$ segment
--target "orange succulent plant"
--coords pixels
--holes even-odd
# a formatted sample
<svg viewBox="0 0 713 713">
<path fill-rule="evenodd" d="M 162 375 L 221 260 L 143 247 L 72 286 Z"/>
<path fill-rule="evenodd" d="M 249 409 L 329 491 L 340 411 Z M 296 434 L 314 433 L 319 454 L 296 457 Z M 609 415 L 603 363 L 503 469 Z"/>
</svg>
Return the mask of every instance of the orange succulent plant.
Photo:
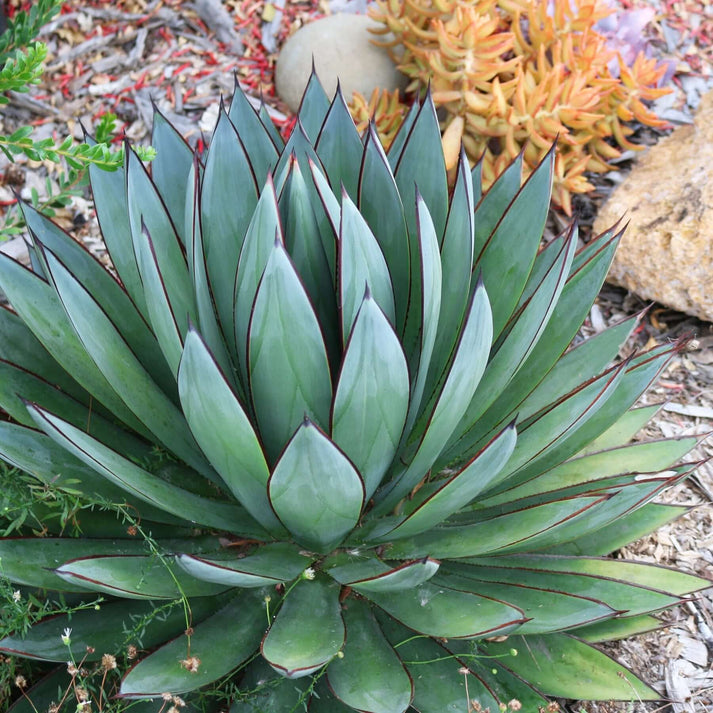
<svg viewBox="0 0 713 713">
<path fill-rule="evenodd" d="M 390 51 L 400 70 L 412 79 L 406 93 L 422 93 L 429 85 L 436 105 L 441 110 L 444 150 L 450 166 L 456 163 L 461 140 L 471 160 L 483 157 L 483 177 L 490 184 L 523 148 L 526 170 L 533 169 L 558 137 L 554 199 L 570 215 L 572 193 L 583 193 L 593 188 L 584 173 L 610 171 L 609 160 L 620 156 L 620 149 L 640 148 L 627 139 L 633 131 L 626 123 L 635 120 L 655 128 L 666 125 L 643 103 L 670 91 L 658 85 L 667 68 L 640 54 L 630 67 L 608 43 L 606 37 L 595 29 L 595 25 L 613 11 L 601 0 L 376 0 L 370 16 L 384 25 L 374 32 L 393 37 L 380 40 Z M 373 116 L 384 141 L 389 142 L 406 110 L 396 94 L 374 95 L 368 100 L 356 95 L 351 107 L 356 120 L 364 125 Z"/>
</svg>

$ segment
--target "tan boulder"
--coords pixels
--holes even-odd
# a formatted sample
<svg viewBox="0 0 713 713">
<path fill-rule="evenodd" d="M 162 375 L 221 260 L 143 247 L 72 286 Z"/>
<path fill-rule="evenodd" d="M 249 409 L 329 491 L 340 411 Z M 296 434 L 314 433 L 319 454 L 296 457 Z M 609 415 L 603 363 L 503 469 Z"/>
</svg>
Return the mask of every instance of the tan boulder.
<svg viewBox="0 0 713 713">
<path fill-rule="evenodd" d="M 613 192 L 601 210 L 594 224 L 595 231 L 600 233 L 622 217 L 629 223 L 607 280 L 626 288 L 646 299 L 654 300 L 707 321 L 713 321 L 713 92 L 709 92 L 702 100 L 692 125 L 681 126 L 660 141 L 637 160 L 631 173 Z"/>
<path fill-rule="evenodd" d="M 358 91 L 368 98 L 375 88 L 391 90 L 405 87 L 407 80 L 405 76 L 399 73 L 385 48 L 371 42 L 376 36 L 369 32 L 369 28 L 383 27 L 366 16 L 346 13 L 324 17 L 306 24 L 287 40 L 281 50 L 276 63 L 275 80 L 277 94 L 294 113 L 299 107 L 302 95 L 311 73 L 313 60 L 318 77 L 331 100 L 339 80 L 345 99 L 349 102 L 354 92 Z"/>
</svg>

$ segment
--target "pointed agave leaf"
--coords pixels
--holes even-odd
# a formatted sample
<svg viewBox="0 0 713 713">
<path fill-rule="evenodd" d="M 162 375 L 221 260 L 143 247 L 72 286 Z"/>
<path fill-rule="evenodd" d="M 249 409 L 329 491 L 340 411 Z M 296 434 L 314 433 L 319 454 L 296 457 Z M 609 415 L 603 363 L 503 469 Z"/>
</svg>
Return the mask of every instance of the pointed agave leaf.
<svg viewBox="0 0 713 713">
<path fill-rule="evenodd" d="M 315 187 L 306 183 L 299 164 L 296 160 L 292 162 L 287 182 L 280 196 L 280 207 L 285 227 L 285 246 L 311 300 L 324 335 L 331 364 L 336 365 L 339 359 L 337 327 L 337 308 L 334 289 L 336 277 L 332 271 L 327 253 L 333 254 L 335 250 L 334 238 L 332 234 L 331 221 L 325 214 L 319 215 L 321 205 L 315 202 Z M 330 240 L 329 250 L 325 252 L 324 239 Z M 325 225 L 329 226 L 329 235 L 322 235 Z M 320 170 L 310 162 L 316 172 Z"/>
<path fill-rule="evenodd" d="M 342 564 L 338 558 L 336 566 L 328 566 L 327 573 L 342 585 L 350 587 L 360 592 L 393 592 L 417 586 L 428 580 L 438 571 L 439 563 L 428 558 L 403 564 L 396 567 L 374 557 L 369 557 L 365 559 L 349 559 Z"/>
<path fill-rule="evenodd" d="M 393 542 L 385 555 L 395 559 L 410 559 L 427 556 L 439 559 L 470 557 L 480 554 L 492 553 L 516 543 L 523 543 L 539 534 L 577 517 L 601 501 L 601 497 L 570 498 L 535 506 L 471 524 L 440 527 L 425 533 Z"/>
<path fill-rule="evenodd" d="M 437 458 L 469 404 L 486 366 L 492 335 L 491 315 L 487 296 L 481 283 L 474 293 L 448 375 L 429 416 L 415 454 L 408 466 L 397 477 L 391 490 L 386 492 L 376 511 L 382 514 L 392 508 L 422 480 Z"/>
<path fill-rule="evenodd" d="M 36 406 L 30 406 L 30 410 L 38 425 L 54 440 L 115 484 L 139 498 L 185 520 L 249 537 L 266 538 L 270 537 L 248 515 L 242 508 L 228 503 L 212 500 L 192 493 L 165 481 L 141 468 L 126 458 L 100 443 L 75 427 Z"/>
<path fill-rule="evenodd" d="M 642 538 L 657 530 L 661 527 L 688 512 L 688 508 L 684 506 L 675 506 L 652 503 L 648 503 L 597 530 L 590 531 L 582 536 L 547 550 L 557 554 L 570 555 L 568 554 L 605 556 Z"/>
<path fill-rule="evenodd" d="M 483 649 L 490 655 L 499 655 L 514 647 L 518 650 L 518 656 L 508 658 L 505 665 L 515 673 L 536 686 L 547 695 L 578 699 L 595 700 L 630 699 L 633 693 L 639 700 L 659 700 L 661 695 L 645 684 L 630 671 L 590 645 L 564 634 L 551 634 L 542 636 L 532 635 L 525 638 L 513 637 L 506 643 L 484 642 Z"/>
<path fill-rule="evenodd" d="M 554 148 L 528 178 L 500 218 L 479 254 L 478 219 L 476 212 L 476 250 L 475 267 L 482 271 L 493 310 L 494 335 L 499 336 L 519 300 L 532 267 L 534 256 L 543 232 L 549 206 L 554 164 Z M 508 289 L 502 290 L 501 285 L 507 285 Z"/>
<path fill-rule="evenodd" d="M 258 185 L 262 185 L 266 177 L 276 165 L 278 158 L 278 149 L 271 133 L 261 120 L 237 81 L 236 75 L 235 90 L 228 111 L 228 116 L 233 124 L 237 129 Z M 270 120 L 269 124 L 274 127 Z"/>
<path fill-rule="evenodd" d="M 187 236 L 191 227 L 185 225 L 185 198 L 187 186 L 186 177 L 188 177 L 193 163 L 193 152 L 179 132 L 154 105 L 151 145 L 156 149 L 156 155 L 151 164 L 151 174 L 153 182 L 164 201 L 169 214 L 183 245 L 187 245 Z"/>
<path fill-rule="evenodd" d="M 113 265 L 124 287 L 138 309 L 146 319 L 148 315 L 140 276 L 132 244 L 125 167 L 120 167 L 113 171 L 106 171 L 91 163 L 88 170 L 95 208 L 102 236 Z"/>
<path fill-rule="evenodd" d="M 205 475 L 213 472 L 199 452 L 181 413 L 171 400 L 163 393 L 138 361 L 111 321 L 92 297 L 61 262 L 47 250 L 45 255 L 54 283 L 64 307 L 85 348 L 115 390 L 132 410 L 151 430 L 160 441 L 189 464 Z"/>
<path fill-rule="evenodd" d="M 563 432 L 564 438 L 554 441 L 515 474 L 512 483 L 524 482 L 539 473 L 579 452 L 583 446 L 601 434 L 629 408 L 663 369 L 675 352 L 676 347 L 662 346 L 633 359 L 631 363 L 620 378 L 614 379 L 615 388 L 604 401 L 586 413 L 586 417 L 577 422 L 574 429 Z M 524 428 L 518 441 L 519 446 L 523 441 L 523 434 L 527 432 Z M 623 368 L 628 365 L 624 361 Z"/>
<path fill-rule="evenodd" d="M 647 502 L 663 489 L 675 483 L 676 478 L 653 478 L 639 483 L 635 482 L 620 484 L 609 490 L 592 490 L 591 494 L 605 496 L 601 501 L 574 520 L 562 522 L 555 527 L 535 535 L 525 543 L 514 543 L 500 550 L 500 552 L 517 552 L 550 548 L 577 538 L 583 533 L 597 530 Z"/>
<path fill-rule="evenodd" d="M 481 505 L 488 507 L 526 497 L 542 495 L 548 492 L 585 484 L 592 484 L 598 480 L 629 473 L 650 473 L 663 471 L 677 462 L 691 450 L 698 441 L 695 437 L 637 443 L 626 446 L 572 459 L 553 468 L 538 477 L 491 498 L 481 501 Z"/>
<path fill-rule="evenodd" d="M 338 235 L 341 218 L 341 206 L 335 194 L 332 190 L 327 179 L 322 170 L 314 161 L 309 160 L 310 174 L 316 190 L 329 221 L 335 240 Z"/>
<path fill-rule="evenodd" d="M 355 710 L 367 713 L 404 713 L 410 705 L 413 695 L 413 683 L 397 654 L 385 638 L 366 603 L 360 600 L 349 599 L 343 615 L 346 627 L 347 638 L 343 653 L 345 657 L 335 659 L 327 669 L 327 680 L 331 689 L 340 700 Z"/>
<path fill-rule="evenodd" d="M 144 539 L 66 538 L 9 537 L 0 539 L 0 554 L 3 576 L 16 584 L 51 590 L 62 591 L 85 592 L 86 588 L 76 583 L 65 582 L 54 570 L 70 559 L 87 556 L 107 554 L 145 554 L 146 548 Z"/>
<path fill-rule="evenodd" d="M 322 162 L 334 193 L 344 189 L 355 201 L 357 196 L 360 163 L 363 151 L 362 142 L 338 84 L 337 90 L 315 144 L 316 151 Z"/>
<path fill-rule="evenodd" d="M 338 277 L 341 309 L 343 344 L 347 341 L 362 300 L 366 287 L 393 326 L 395 322 L 394 294 L 386 262 L 379 246 L 367 224 L 348 195 L 344 193 L 342 197 L 342 205 L 338 261 L 339 269 Z"/>
<path fill-rule="evenodd" d="M 363 480 L 368 500 L 377 488 L 396 454 L 405 422 L 409 397 L 409 376 L 406 360 L 397 337 L 383 312 L 371 296 L 367 295 L 363 301 L 346 348 L 335 393 L 331 423 L 333 440 L 345 453 L 355 465 Z"/>
<path fill-rule="evenodd" d="M 589 256 L 579 267 L 574 265 L 545 329 L 527 359 L 500 394 L 495 402 L 480 418 L 469 424 L 467 418 L 463 425 L 469 428 L 457 441 L 452 443 L 439 461 L 436 467 L 441 467 L 466 453 L 472 452 L 483 439 L 487 439 L 488 433 L 510 420 L 516 415 L 518 407 L 557 362 L 576 334 L 600 289 L 606 275 L 618 241 L 618 236 L 614 239 L 609 239 L 604 246 L 589 244 L 581 251 Z M 578 260 L 576 254 L 573 263 Z"/>
<path fill-rule="evenodd" d="M 0 252 L 0 286 L 18 314 L 36 337 L 58 363 L 70 374 L 97 400 L 108 407 L 115 416 L 141 434 L 147 434 L 146 429 L 122 400 L 90 356 L 76 333 L 55 289 L 19 263 Z"/>
<path fill-rule="evenodd" d="M 312 305 L 283 246 L 276 240 L 256 295 L 249 328 L 248 346 L 250 389 L 261 437 L 270 463 L 274 461 L 306 415 L 324 427 L 328 424 L 332 393 L 330 373 L 323 339 Z"/>
<path fill-rule="evenodd" d="M 233 587 L 250 588 L 273 585 L 296 579 L 311 563 L 312 559 L 302 554 L 299 547 L 286 543 L 265 544 L 248 555 L 222 555 L 218 557 L 201 555 L 182 554 L 177 556 L 177 562 L 182 568 L 195 577 L 210 582 L 214 582 Z"/>
<path fill-rule="evenodd" d="M 165 558 L 160 558 L 150 555 L 97 555 L 68 560 L 54 571 L 57 575 L 69 582 L 77 584 L 91 591 L 97 591 L 132 599 L 175 599 L 184 596 L 190 597 L 215 595 L 225 591 L 226 586 L 207 582 L 193 577 Z"/>
<path fill-rule="evenodd" d="M 272 140 L 279 153 L 284 149 L 284 142 L 271 117 L 267 106 L 264 101 L 261 100 L 258 112 L 258 117 Z"/>
<path fill-rule="evenodd" d="M 217 680 L 239 666 L 253 654 L 264 628 L 264 590 L 254 590 L 240 593 L 216 613 L 193 626 L 190 640 L 182 635 L 158 648 L 133 667 L 123 679 L 119 693 L 120 698 L 133 698 L 160 697 L 166 690 L 177 695 Z M 190 670 L 181 661 L 193 657 L 197 671 Z"/>
<path fill-rule="evenodd" d="M 75 380 L 49 353 L 23 320 L 5 304 L 0 309 L 0 358 L 9 363 L 28 369 L 28 364 L 33 364 L 30 370 L 86 405 L 90 403 L 91 397 Z M 95 408 L 108 416 L 109 411 L 102 411 L 101 405 L 94 403 Z M 38 279 L 29 273 L 31 279 Z M 39 280 L 38 284 L 47 284 Z"/>
<path fill-rule="evenodd" d="M 476 675 L 467 675 L 462 672 L 477 663 L 477 658 L 469 652 L 460 659 L 444 647 L 443 643 L 430 638 L 413 636 L 413 632 L 400 625 L 391 618 L 377 614 L 381 629 L 397 652 L 416 684 L 414 692 L 413 708 L 421 713 L 471 713 L 473 700 L 478 701 L 485 711 L 486 707 L 493 711 L 498 710 L 498 701 Z M 464 647 L 471 647 L 470 642 L 461 642 Z"/>
<path fill-rule="evenodd" d="M 126 147 L 127 194 L 132 238 L 140 275 L 146 295 L 146 282 L 150 277 L 144 274 L 142 267 L 144 261 L 141 257 L 145 240 L 144 231 L 151 236 L 157 270 L 161 276 L 167 300 L 176 319 L 179 331 L 184 332 L 189 319 L 196 320 L 193 292 L 184 250 L 161 196 L 135 152 Z M 149 307 L 149 317 L 153 313 Z M 185 197 L 185 190 L 181 195 Z"/>
<path fill-rule="evenodd" d="M 302 178 L 313 172 L 311 166 L 315 166 L 325 175 L 325 171 L 302 124 L 298 121 L 281 156 L 274 173 L 277 193 L 281 196 L 293 167 L 296 161 Z M 336 284 L 336 236 L 330 215 L 327 210 L 322 208 L 322 202 L 318 188 L 311 182 L 301 184 L 307 189 L 309 196 L 308 202 L 318 226 L 318 232 L 327 261 L 332 281 Z M 302 214 L 309 215 L 303 206 Z"/>
<path fill-rule="evenodd" d="M 35 430 L 7 422 L 0 422 L 0 456 L 10 464 L 32 475 L 46 485 L 50 487 L 74 493 L 80 492 L 89 498 L 97 497 L 108 502 L 120 504 L 126 503 L 141 514 L 143 519 L 180 525 L 181 521 L 161 509 L 129 496 L 125 490 L 117 487 L 52 440 L 45 434 Z M 143 452 L 135 447 L 135 440 L 125 434 L 123 439 L 115 436 L 108 439 L 123 450 L 124 454 L 132 453 L 134 457 L 145 457 L 150 452 L 148 448 Z M 99 421 L 98 417 L 94 415 L 92 421 Z"/>
<path fill-rule="evenodd" d="M 586 455 L 625 445 L 651 420 L 661 408 L 661 404 L 630 409 L 622 415 L 608 428 L 599 436 L 590 442 L 579 451 L 577 455 Z"/>
<path fill-rule="evenodd" d="M 178 371 L 178 367 L 183 349 L 183 340 L 189 323 L 181 318 L 179 327 L 179 318 L 174 312 L 167 291 L 167 287 L 160 270 L 156 252 L 156 248 L 145 224 L 142 228 L 142 237 L 135 240 L 135 248 L 137 252 L 137 260 L 142 278 L 150 321 L 162 352 L 174 377 Z"/>
<path fill-rule="evenodd" d="M 200 166 L 196 157 L 192 170 L 192 187 L 187 197 L 188 202 L 186 223 L 190 228 L 190 237 L 188 253 L 200 333 L 217 362 L 228 377 L 232 386 L 236 389 L 241 399 L 245 400 L 245 392 L 242 385 L 236 376 L 229 357 L 227 344 L 221 331 L 208 278 L 202 234 L 201 215 L 201 201 Z"/>
<path fill-rule="evenodd" d="M 32 234 L 37 256 L 43 264 L 43 272 L 49 277 L 42 251 L 46 247 L 67 264 L 71 264 L 73 273 L 77 278 L 95 298 L 113 321 L 120 326 L 122 335 L 156 381 L 169 393 L 174 386 L 171 373 L 156 355 L 158 344 L 147 323 L 137 309 L 131 299 L 114 278 L 84 247 L 46 217 L 29 206 L 22 203 L 23 215 Z"/>
<path fill-rule="evenodd" d="M 506 168 L 495 181 L 486 193 L 482 196 L 482 160 L 474 167 L 472 173 L 474 197 L 481 192 L 481 197 L 477 199 L 474 217 L 475 227 L 475 245 L 474 258 L 477 259 L 480 255 L 505 212 L 521 188 L 522 182 L 523 153 L 520 153 Z"/>
<path fill-rule="evenodd" d="M 235 700 L 230 708 L 228 713 L 263 713 L 267 711 L 286 711 L 297 710 L 309 697 L 309 692 L 312 688 L 311 679 L 305 678 L 298 680 L 291 680 L 284 677 L 270 667 L 262 657 L 258 657 L 245 667 L 241 680 L 241 688 L 245 691 L 250 691 L 249 696 L 240 696 Z"/>
<path fill-rule="evenodd" d="M 612 559 L 603 557 L 566 557 L 541 555 L 523 556 L 533 566 L 540 566 L 554 572 L 570 572 L 593 577 L 601 577 L 617 579 L 635 586 L 646 587 L 670 593 L 675 596 L 682 596 L 709 587 L 711 583 L 706 579 L 688 574 L 672 568 L 642 563 Z M 511 558 L 513 562 L 520 562 L 522 557 Z"/>
<path fill-rule="evenodd" d="M 406 218 L 409 231 L 415 234 L 417 227 L 417 211 L 413 210 L 412 199 L 414 195 L 415 185 L 414 177 L 418 175 L 418 190 L 429 209 L 437 236 L 443 236 L 446 223 L 448 204 L 448 187 L 445 164 L 440 138 L 440 128 L 435 108 L 429 91 L 411 127 L 395 168 L 394 175 L 399 191 L 406 201 Z"/>
<path fill-rule="evenodd" d="M 542 381 L 520 405 L 519 413 L 522 422 L 601 372 L 616 359 L 619 349 L 638 322 L 638 316 L 634 316 L 589 338 L 563 355 Z"/>
<path fill-rule="evenodd" d="M 549 454 L 556 451 L 560 443 L 566 441 L 567 436 L 596 415 L 620 386 L 626 372 L 627 361 L 622 363 L 583 385 L 549 408 L 545 409 L 519 428 L 519 436 L 514 453 L 501 476 L 501 481 L 508 483 L 511 487 L 527 481 L 546 470 L 547 466 L 535 469 L 534 463 L 550 461 Z M 553 465 L 565 459 L 553 459 L 548 465 Z M 495 492 L 504 489 L 500 485 Z"/>
<path fill-rule="evenodd" d="M 35 624 L 23 636 L 8 636 L 0 641 L 0 651 L 11 654 L 39 660 L 65 662 L 70 650 L 75 660 L 96 661 L 102 659 L 102 652 L 117 651 L 126 646 L 126 631 L 130 629 L 132 621 L 146 618 L 147 624 L 141 639 L 142 648 L 150 648 L 173 635 L 177 628 L 185 625 L 185 614 L 181 606 L 168 609 L 162 617 L 150 616 L 156 608 L 149 602 L 137 601 L 106 602 L 99 608 L 89 608 L 66 615 L 53 616 Z M 217 606 L 212 598 L 201 598 L 191 601 L 191 610 L 195 620 L 202 618 Z M 62 642 L 63 630 L 69 627 L 73 630 L 69 647 Z"/>
<path fill-rule="evenodd" d="M 502 431 L 469 462 L 462 469 L 446 479 L 427 484 L 418 491 L 415 498 L 406 504 L 405 519 L 389 533 L 390 537 L 395 538 L 405 537 L 421 533 L 443 522 L 453 513 L 466 506 L 481 492 L 485 490 L 508 460 L 515 446 L 517 435 L 513 424 Z"/>
<path fill-rule="evenodd" d="M 517 314 L 500 344 L 496 344 L 478 389 L 473 397 L 472 402 L 463 418 L 463 423 L 469 427 L 496 400 L 508 383 L 523 365 L 541 337 L 554 310 L 567 278 L 576 247 L 575 237 L 573 233 L 563 245 L 557 260 L 553 262 L 552 266 L 522 310 Z M 493 334 L 499 334 L 494 325 Z M 487 279 L 484 275 L 485 286 L 487 291 Z"/>
<path fill-rule="evenodd" d="M 438 334 L 430 367 L 426 393 L 431 393 L 442 376 L 457 342 L 459 331 L 468 303 L 468 297 L 470 293 L 473 249 L 473 197 L 467 157 L 462 149 L 457 171 L 457 175 L 441 249 L 441 260 L 443 272 L 449 278 L 443 281 L 440 314 L 438 322 Z"/>
<path fill-rule="evenodd" d="M 443 278 L 438 239 L 429 211 L 421 196 L 417 193 L 416 199 L 417 209 L 417 231 L 418 253 L 412 257 L 418 267 L 412 267 L 412 282 L 408 314 L 402 341 L 412 375 L 412 391 L 406 430 L 410 430 L 418 415 L 422 404 L 428 370 L 437 334 L 441 300 Z"/>
<path fill-rule="evenodd" d="M 200 220 L 208 279 L 215 303 L 223 333 L 230 336 L 233 332 L 233 296 L 238 262 L 245 234 L 258 201 L 258 187 L 245 148 L 223 107 L 220 113 L 207 156 L 201 191 Z"/>
<path fill-rule="evenodd" d="M 526 635 L 547 633 L 566 630 L 596 621 L 614 617 L 618 612 L 596 598 L 559 591 L 555 587 L 543 583 L 539 588 L 528 584 L 526 578 L 522 581 L 484 581 L 479 578 L 477 568 L 455 563 L 433 580 L 435 584 L 442 584 L 502 600 L 522 609 L 528 620 L 518 630 L 518 634 Z"/>
<path fill-rule="evenodd" d="M 320 552 L 327 552 L 339 543 L 355 526 L 359 518 L 364 501 L 364 485 L 358 473 L 343 453 L 310 420 L 305 420 L 288 444 L 276 465 L 268 483 L 268 493 L 273 509 L 281 521 L 300 543 Z"/>
<path fill-rule="evenodd" d="M 396 316 L 396 329 L 399 334 L 403 333 L 408 308 L 411 278 L 411 250 L 402 201 L 394 178 L 374 127 L 370 126 L 365 142 L 364 151 L 360 172 L 358 200 L 359 211 L 367 223 L 382 249 L 392 281 Z"/>
<path fill-rule="evenodd" d="M 179 393 L 184 414 L 191 430 L 202 450 L 230 490 L 253 517 L 270 532 L 281 532 L 281 527 L 269 504 L 266 489 L 269 471 L 261 446 L 243 407 L 201 337 L 194 329 L 188 335 L 178 374 Z"/>
<path fill-rule="evenodd" d="M 394 170 L 401 156 L 414 123 L 421 110 L 421 103 L 417 98 L 409 107 L 399 126 L 397 131 L 388 148 L 388 159 L 391 170 Z M 370 126 L 375 128 L 375 122 L 371 121 Z"/>
<path fill-rule="evenodd" d="M 126 441 L 137 443 L 136 438 L 129 435 L 101 414 L 102 410 L 100 406 L 96 410 L 70 396 L 50 382 L 34 373 L 15 364 L 0 360 L 0 405 L 15 421 L 31 427 L 35 424 L 28 414 L 25 405 L 26 401 L 38 402 L 48 409 L 62 414 L 68 421 L 81 426 L 103 440 L 116 438 L 120 440 L 124 437 Z M 91 420 L 87 417 L 91 411 Z"/>
<path fill-rule="evenodd" d="M 321 84 L 313 66 L 312 72 L 302 97 L 298 113 L 298 119 L 306 134 L 312 144 L 316 142 L 320 131 L 330 107 L 330 103 L 328 97 Z"/>
<path fill-rule="evenodd" d="M 345 640 L 345 630 L 339 599 L 339 585 L 318 574 L 313 581 L 303 579 L 296 584 L 285 598 L 277 615 L 262 643 L 261 652 L 263 656 L 273 668 L 288 678 L 300 678 L 313 673 L 333 659 L 342 648 Z"/>
<path fill-rule="evenodd" d="M 500 665 L 504 660 L 505 664 L 514 657 L 511 648 L 495 662 L 487 658 L 481 661 L 482 655 L 478 647 L 473 654 L 474 647 L 468 647 L 467 642 L 452 640 L 443 645 L 444 649 L 465 663 L 470 672 L 490 695 L 501 701 L 499 706 L 506 705 L 506 701 L 514 699 L 520 702 L 525 711 L 537 711 L 541 708 L 545 709 L 550 702 L 545 699 L 543 694 L 529 682 Z"/>
<path fill-rule="evenodd" d="M 372 601 L 398 621 L 420 633 L 439 638 L 476 638 L 506 634 L 515 629 L 525 621 L 521 610 L 504 602 L 475 594 L 426 582 L 418 586 L 395 592 L 364 592 L 364 596 Z"/>
<path fill-rule="evenodd" d="M 272 180 L 269 175 L 247 229 L 240 256 L 235 280 L 234 299 L 234 329 L 235 349 L 243 383 L 247 386 L 247 344 L 249 323 L 252 309 L 259 284 L 276 240 L 284 242 L 277 200 Z"/>
<path fill-rule="evenodd" d="M 630 617 L 613 619 L 574 629 L 570 633 L 588 643 L 602 643 L 632 637 L 636 635 L 656 630 L 662 627 L 662 622 L 654 616 L 642 615 Z"/>
<path fill-rule="evenodd" d="M 477 206 L 481 200 L 483 191 L 482 186 L 482 165 L 484 156 L 482 156 L 475 164 L 471 170 L 471 180 L 474 204 Z"/>
<path fill-rule="evenodd" d="M 673 605 L 678 601 L 678 596 L 708 585 L 703 580 L 689 576 L 684 579 L 668 576 L 672 570 L 651 565 L 624 562 L 620 560 L 601 560 L 590 557 L 578 558 L 544 554 L 518 554 L 490 557 L 472 558 L 464 561 L 475 571 L 478 578 L 482 580 L 556 589 L 573 595 L 593 597 L 627 616 L 636 616 L 664 609 Z M 600 567 L 602 561 L 612 563 Z M 665 591 L 666 586 L 672 588 L 672 592 Z"/>
</svg>

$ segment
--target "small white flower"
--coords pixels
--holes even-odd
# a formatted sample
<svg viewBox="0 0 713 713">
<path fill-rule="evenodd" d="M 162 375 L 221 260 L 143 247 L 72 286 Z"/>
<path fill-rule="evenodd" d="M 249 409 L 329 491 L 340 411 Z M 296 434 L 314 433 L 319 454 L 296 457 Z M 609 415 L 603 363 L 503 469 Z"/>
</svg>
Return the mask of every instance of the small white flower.
<svg viewBox="0 0 713 713">
<path fill-rule="evenodd" d="M 315 569 L 311 567 L 307 568 L 302 574 L 302 578 L 308 580 L 314 580 L 316 573 Z"/>
<path fill-rule="evenodd" d="M 66 646 L 69 646 L 71 643 L 71 638 L 70 638 L 72 630 L 71 628 L 65 628 L 61 638 L 62 643 Z"/>
<path fill-rule="evenodd" d="M 13 592 L 13 601 L 16 602 L 20 602 L 21 600 L 21 592 L 18 590 L 17 590 Z"/>
</svg>

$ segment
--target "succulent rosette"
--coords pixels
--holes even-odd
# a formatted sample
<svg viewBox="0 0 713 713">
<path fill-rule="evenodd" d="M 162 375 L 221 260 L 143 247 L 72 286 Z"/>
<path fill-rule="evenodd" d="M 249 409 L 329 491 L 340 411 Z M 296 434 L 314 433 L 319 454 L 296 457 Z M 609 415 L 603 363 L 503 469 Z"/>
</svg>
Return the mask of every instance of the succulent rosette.
<svg viewBox="0 0 713 713">
<path fill-rule="evenodd" d="M 0 405 L 11 417 L 0 424 L 0 456 L 43 482 L 114 506 L 80 518 L 81 536 L 14 537 L 0 540 L 3 575 L 28 590 L 59 592 L 74 602 L 104 597 L 101 606 L 43 620 L 0 641 L 2 652 L 59 663 L 56 672 L 27 696 L 39 706 L 65 681 L 68 655 L 89 662 L 130 647 L 135 656 L 118 693 L 140 711 L 155 711 L 163 694 L 186 696 L 229 679 L 233 687 L 232 713 L 303 710 L 441 713 L 508 706 L 536 712 L 550 697 L 654 699 L 658 693 L 596 648 L 597 643 L 657 626 L 652 616 L 708 583 L 672 569 L 610 559 L 606 555 L 684 511 L 650 501 L 692 470 L 680 461 L 696 442 L 691 438 L 628 444 L 657 408 L 631 408 L 678 347 L 664 346 L 618 361 L 618 348 L 638 321 L 633 317 L 571 347 L 606 274 L 620 235 L 613 229 L 578 249 L 576 225 L 540 249 L 553 179 L 553 151 L 521 183 L 522 153 L 484 194 L 478 165 L 471 171 L 461 150 L 454 184 L 449 188 L 435 110 L 430 98 L 412 108 L 386 154 L 372 129 L 359 136 L 340 93 L 330 102 L 313 76 L 291 137 L 285 144 L 263 109 L 256 112 L 240 90 L 221 111 L 207 154 L 195 154 L 161 114 L 155 114 L 151 171 L 127 148 L 123 170 L 90 174 L 98 218 L 113 268 L 107 269 L 50 220 L 25 205 L 31 243 L 31 269 L 0 253 L 0 284 L 13 308 L 0 310 Z M 12 713 L 29 710 L 23 698 Z"/>
</svg>

